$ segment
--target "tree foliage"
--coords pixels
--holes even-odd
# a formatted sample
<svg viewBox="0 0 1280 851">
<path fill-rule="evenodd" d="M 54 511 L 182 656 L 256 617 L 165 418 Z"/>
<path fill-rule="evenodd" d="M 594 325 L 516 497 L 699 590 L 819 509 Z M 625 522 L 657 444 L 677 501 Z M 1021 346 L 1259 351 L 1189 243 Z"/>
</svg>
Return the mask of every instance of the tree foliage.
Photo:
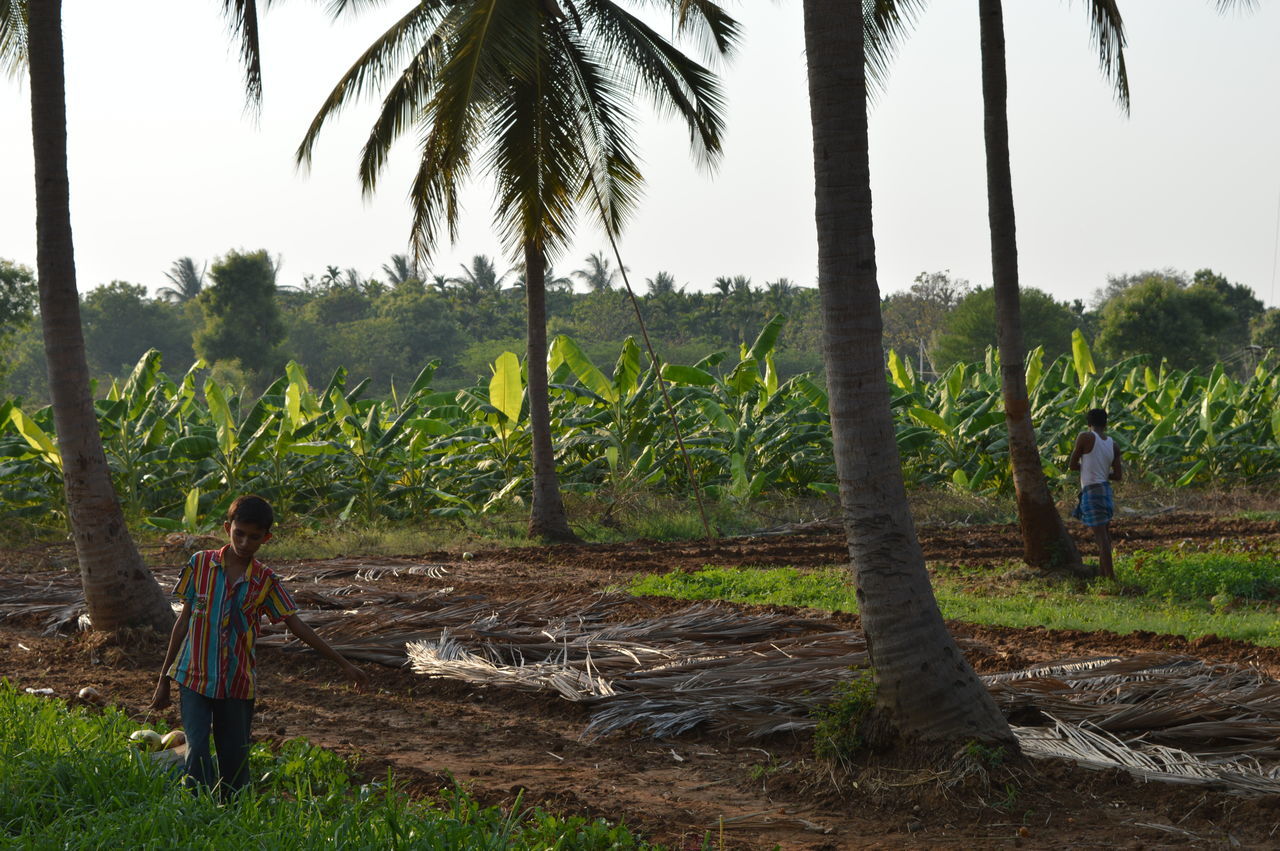
<svg viewBox="0 0 1280 851">
<path fill-rule="evenodd" d="M 902 358 L 918 358 L 922 355 L 928 359 L 930 372 L 938 373 L 940 367 L 934 362 L 933 351 L 938 335 L 942 332 L 947 318 L 971 288 L 966 279 L 952 277 L 949 270 L 939 272 L 921 272 L 914 280 L 908 291 L 890 294 L 881 301 L 884 349 L 897 351 Z"/>
<path fill-rule="evenodd" d="M 955 363 L 982 359 L 987 348 L 996 344 L 997 334 L 994 290 L 983 287 L 964 296 L 946 318 L 930 354 L 937 369 L 945 369 Z M 1021 292 L 1021 315 L 1024 337 L 1028 350 L 1041 345 L 1051 359 L 1071 350 L 1071 335 L 1075 325 L 1075 315 L 1068 305 L 1058 302 L 1044 292 L 1034 288 L 1024 288 Z"/>
<path fill-rule="evenodd" d="M 232 362 L 248 376 L 262 376 L 283 366 L 279 348 L 285 332 L 276 300 L 276 267 L 265 249 L 248 253 L 233 250 L 214 262 L 209 272 L 213 283 L 198 297 L 204 318 L 204 327 L 195 335 L 194 350 L 209 363 Z"/>
<path fill-rule="evenodd" d="M 1102 304 L 1097 344 L 1104 356 L 1115 359 L 1137 354 L 1148 354 L 1157 361 L 1166 360 L 1174 368 L 1184 369 L 1216 360 L 1225 342 L 1222 335 L 1238 325 L 1239 319 L 1228 304 L 1216 282 L 1188 286 L 1186 279 L 1161 273 L 1148 273 L 1143 279 L 1126 284 Z M 1246 338 L 1243 334 L 1237 338 L 1239 346 Z"/>
</svg>

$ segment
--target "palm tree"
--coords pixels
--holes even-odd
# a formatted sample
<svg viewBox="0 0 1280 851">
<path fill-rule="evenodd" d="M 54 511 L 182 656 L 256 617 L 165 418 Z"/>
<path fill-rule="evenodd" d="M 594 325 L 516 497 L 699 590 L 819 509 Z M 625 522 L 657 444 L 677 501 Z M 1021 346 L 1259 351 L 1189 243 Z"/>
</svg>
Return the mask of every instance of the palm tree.
<svg viewBox="0 0 1280 851">
<path fill-rule="evenodd" d="M 1047 483 L 1031 417 L 1025 374 L 1025 347 L 1022 334 L 1016 234 L 1009 152 L 1005 50 L 1000 0 L 979 0 L 989 221 L 1002 390 L 1011 461 L 1025 561 L 1032 565 L 1084 573 L 1080 555 L 1058 512 Z M 1113 3 L 1095 0 L 1084 4 L 1094 23 L 1093 34 L 1100 47 L 1102 67 L 1114 78 L 1118 95 L 1127 110 L 1128 86 L 1123 54 L 1124 34 L 1119 12 Z"/>
<path fill-rule="evenodd" d="M 799 288 L 789 278 L 783 277 L 765 284 L 765 300 L 771 310 L 778 313 L 784 313 L 790 305 Z"/>
<path fill-rule="evenodd" d="M 877 703 L 901 736 L 925 742 L 992 741 L 1014 746 L 1008 725 L 948 633 L 934 597 L 906 499 L 883 361 L 872 217 L 862 23 L 844 0 L 804 0 L 803 8 L 815 168 L 815 208 L 819 253 L 819 281 L 829 399 L 842 509 L 864 629 L 877 683 Z"/>
<path fill-rule="evenodd" d="M 322 105 L 298 150 L 298 161 L 308 163 L 322 125 L 350 101 L 388 82 L 385 98 L 362 154 L 360 172 L 365 192 L 373 192 L 393 142 L 412 126 L 420 128 L 421 163 L 410 193 L 414 214 L 410 241 L 420 259 L 430 255 L 442 224 L 454 235 L 458 216 L 457 194 L 478 156 L 497 187 L 496 229 L 525 267 L 527 316 L 527 386 L 532 444 L 533 490 L 529 532 L 539 537 L 572 539 L 555 469 L 547 391 L 546 262 L 567 247 L 576 215 L 584 204 L 614 233 L 636 201 L 640 177 L 632 149 L 629 97 L 641 89 L 688 122 L 695 153 L 709 162 L 719 153 L 722 100 L 712 72 L 682 54 L 660 34 L 612 0 L 576 0 L 567 15 L 556 0 L 421 0 L 364 52 Z M 728 51 L 737 24 L 712 3 L 702 1 L 679 19 L 679 30 L 698 29 L 719 52 Z M 334 5 L 338 12 L 373 0 L 339 0 Z"/>
<path fill-rule="evenodd" d="M 573 281 L 569 277 L 558 275 L 549 262 L 545 270 L 545 287 L 548 292 L 571 293 L 573 289 Z M 507 273 L 512 275 L 512 288 L 524 293 L 526 286 L 523 266 L 516 266 Z"/>
<path fill-rule="evenodd" d="M 392 287 L 398 287 L 413 280 L 422 281 L 417 264 L 409 254 L 393 254 L 390 262 L 382 266 L 383 271 L 387 274 L 389 282 Z"/>
<path fill-rule="evenodd" d="M 1009 443 L 1025 560 L 1031 565 L 1064 567 L 1075 572 L 1083 572 L 1080 556 L 1057 511 L 1047 485 L 1031 419 L 1024 370 L 1025 351 L 1020 320 L 1020 295 L 1015 216 L 1012 188 L 1008 129 L 1006 56 L 1001 0 L 979 0 L 979 9 L 990 234 L 1002 384 Z M 1124 55 L 1125 35 L 1120 12 L 1113 0 L 1091 0 L 1083 4 L 1091 22 L 1091 31 L 1103 72 L 1113 84 L 1120 108 L 1128 115 L 1130 94 Z M 1253 6 L 1252 0 L 1215 0 L 1220 12 L 1236 5 Z"/>
<path fill-rule="evenodd" d="M 30 80 L 37 211 L 37 263 L 44 341 L 69 520 L 76 548 L 89 616 L 96 629 L 111 630 L 130 624 L 146 624 L 164 630 L 174 621 L 168 600 L 143 562 L 127 530 L 101 442 L 91 393 L 80 317 L 70 217 L 66 140 L 66 110 L 61 0 L 0 0 L 0 65 L 11 71 L 22 67 L 23 48 Z M 222 0 L 240 42 L 250 103 L 258 104 L 261 92 L 255 0 Z"/>
<path fill-rule="evenodd" d="M 979 9 L 990 235 L 1003 399 L 1025 562 L 1033 565 L 1083 573 L 1080 555 L 1056 508 L 1046 480 L 1030 414 L 1024 367 L 1026 353 L 1021 327 L 1015 215 L 1012 190 L 1008 133 L 1006 60 L 1001 0 L 979 0 Z M 1091 33 L 1103 72 L 1112 81 L 1120 107 L 1128 113 L 1130 94 L 1124 55 L 1125 35 L 1120 12 L 1114 0 L 1087 0 L 1083 6 L 1091 22 Z M 895 44 L 924 5 L 923 0 L 875 0 L 871 31 L 875 40 L 868 51 L 868 61 L 877 73 L 883 73 Z M 1252 0 L 1215 0 L 1220 12 L 1236 5 L 1253 6 Z"/>
<path fill-rule="evenodd" d="M 483 254 L 474 256 L 470 264 L 460 264 L 463 271 L 461 276 L 450 278 L 449 283 L 453 284 L 464 299 L 470 303 L 475 304 L 487 298 L 495 296 L 500 292 L 507 273 L 499 275 L 492 259 Z"/>
<path fill-rule="evenodd" d="M 651 297 L 658 297 L 667 295 L 682 294 L 685 287 L 677 287 L 674 275 L 665 271 L 658 271 L 653 278 L 646 279 L 647 295 Z"/>
<path fill-rule="evenodd" d="M 203 288 L 204 284 L 206 266 L 197 271 L 193 259 L 189 257 L 181 257 L 173 263 L 169 272 L 165 273 L 166 278 L 171 282 L 173 286 L 161 288 L 156 294 L 166 300 L 181 304 L 191 301 L 198 297 Z"/>
<path fill-rule="evenodd" d="M 612 290 L 619 271 L 611 268 L 610 261 L 603 252 L 589 254 L 586 260 L 586 268 L 572 271 L 571 275 L 582 280 L 586 283 L 588 292 L 600 292 Z"/>
</svg>

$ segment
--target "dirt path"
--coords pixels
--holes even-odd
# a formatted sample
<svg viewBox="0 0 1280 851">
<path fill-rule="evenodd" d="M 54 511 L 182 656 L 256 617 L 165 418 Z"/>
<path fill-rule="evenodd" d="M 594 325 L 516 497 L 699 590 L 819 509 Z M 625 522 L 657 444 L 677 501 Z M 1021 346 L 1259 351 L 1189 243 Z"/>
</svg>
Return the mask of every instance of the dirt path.
<svg viewBox="0 0 1280 851">
<path fill-rule="evenodd" d="M 476 688 L 370 664 L 375 690 L 360 696 L 334 681 L 332 668 L 313 655 L 266 648 L 260 652 L 261 694 L 255 728 L 262 739 L 300 736 L 358 758 L 370 776 L 383 775 L 389 765 L 414 791 L 430 793 L 457 780 L 486 802 L 544 803 L 557 810 L 619 819 L 674 848 L 698 848 L 708 834 L 714 847 L 742 848 L 981 847 L 1162 847 L 1181 844 L 1265 847 L 1280 823 L 1280 799 L 1248 800 L 1155 784 L 1050 762 L 987 791 L 942 796 L 905 785 L 896 795 L 833 795 L 805 737 L 775 736 L 763 741 L 741 741 L 706 732 L 661 742 L 628 734 L 584 740 L 585 709 L 556 697 Z M 447 584 L 454 595 L 481 594 L 499 600 L 596 590 L 624 582 L 635 573 L 718 565 L 819 565 L 842 560 L 843 535 L 826 528 L 706 544 L 633 544 L 493 550 L 466 562 L 449 553 L 422 553 L 403 564 L 440 563 L 448 570 L 445 580 L 402 575 L 379 586 L 420 592 Z M 159 642 L 126 650 L 95 645 L 89 638 L 40 638 L 37 626 L 0 623 L 0 673 L 22 686 L 52 687 L 63 696 L 91 683 L 124 708 L 145 705 L 162 652 Z M 952 624 L 980 672 L 1007 670 L 1065 657 L 1164 649 L 1280 671 L 1280 652 L 1232 642 L 1190 642 L 1163 636 L 1001 629 Z M 1280 541 L 1280 525 L 1181 515 L 1125 525 L 1119 546 L 1233 537 L 1263 543 Z M 925 529 L 921 536 L 930 559 L 979 564 L 1017 557 L 1019 544 L 1015 528 Z M 841 625 L 856 625 L 856 617 L 840 616 Z"/>
</svg>

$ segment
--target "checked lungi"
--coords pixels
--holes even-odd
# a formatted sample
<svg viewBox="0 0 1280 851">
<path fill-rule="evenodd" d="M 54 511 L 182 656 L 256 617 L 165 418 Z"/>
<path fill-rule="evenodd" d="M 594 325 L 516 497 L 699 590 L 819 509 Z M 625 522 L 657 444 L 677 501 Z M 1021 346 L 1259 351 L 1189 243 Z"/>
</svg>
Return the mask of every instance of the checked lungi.
<svg viewBox="0 0 1280 851">
<path fill-rule="evenodd" d="M 1085 525 L 1089 527 L 1096 527 L 1109 523 L 1113 517 L 1115 511 L 1113 491 L 1109 482 L 1090 484 L 1081 491 L 1078 503 L 1071 515 L 1078 519 Z"/>
</svg>

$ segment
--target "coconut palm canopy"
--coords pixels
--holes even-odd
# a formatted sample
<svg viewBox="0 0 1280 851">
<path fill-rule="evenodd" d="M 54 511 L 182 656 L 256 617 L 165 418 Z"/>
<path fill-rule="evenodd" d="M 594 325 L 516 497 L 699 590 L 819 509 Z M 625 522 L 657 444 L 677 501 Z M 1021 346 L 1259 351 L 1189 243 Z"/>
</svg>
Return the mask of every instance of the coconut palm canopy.
<svg viewBox="0 0 1280 851">
<path fill-rule="evenodd" d="M 617 230 L 636 201 L 640 179 L 632 138 L 632 94 L 645 91 L 659 108 L 678 114 L 688 124 L 694 155 L 709 165 L 719 155 L 724 103 L 712 71 L 688 57 L 637 16 L 611 0 L 578 0 L 560 5 L 554 0 L 428 0 L 416 4 L 356 60 L 321 107 L 296 153 L 300 163 L 309 164 L 322 127 L 354 99 L 383 91 L 382 107 L 360 157 L 359 174 L 365 192 L 374 192 L 394 141 L 415 127 L 421 132 L 420 165 L 409 194 L 413 209 L 412 244 L 419 257 L 430 256 L 442 227 L 457 235 L 459 188 L 478 166 L 497 186 L 496 227 L 513 255 L 529 241 L 549 255 L 566 247 L 579 205 L 595 209 L 609 227 Z M 737 34 L 736 23 L 713 3 L 699 1 L 677 17 L 679 31 L 699 36 L 716 52 L 728 52 Z M 336 15 L 372 4 L 372 0 L 339 0 L 331 5 Z M 636 1 L 637 6 L 665 5 Z"/>
</svg>

